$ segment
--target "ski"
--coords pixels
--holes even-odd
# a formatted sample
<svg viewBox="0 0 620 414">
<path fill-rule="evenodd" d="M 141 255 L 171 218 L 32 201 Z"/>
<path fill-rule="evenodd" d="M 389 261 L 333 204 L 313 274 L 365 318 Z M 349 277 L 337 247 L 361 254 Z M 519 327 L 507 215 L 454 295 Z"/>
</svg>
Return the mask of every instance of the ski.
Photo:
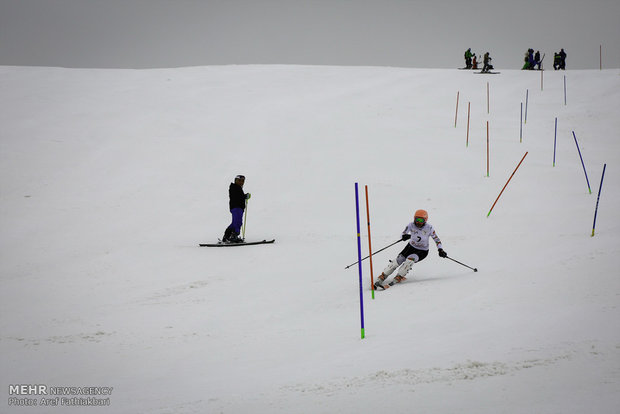
<svg viewBox="0 0 620 414">
<path fill-rule="evenodd" d="M 473 73 L 480 74 L 499 74 L 502 72 L 495 72 L 487 71 L 485 72 L 475 72 Z"/>
<path fill-rule="evenodd" d="M 216 243 L 203 243 L 199 244 L 199 247 L 223 247 L 246 246 L 251 245 L 268 244 L 272 244 L 275 242 L 275 238 L 271 240 L 266 240 L 249 242 L 231 243 L 227 243 L 220 241 Z"/>
</svg>

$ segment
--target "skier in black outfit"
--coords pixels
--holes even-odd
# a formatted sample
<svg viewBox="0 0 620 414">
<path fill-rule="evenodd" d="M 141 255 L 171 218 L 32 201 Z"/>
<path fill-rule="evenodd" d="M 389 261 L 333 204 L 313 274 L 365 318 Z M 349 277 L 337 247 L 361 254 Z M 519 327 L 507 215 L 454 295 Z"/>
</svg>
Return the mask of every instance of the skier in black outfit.
<svg viewBox="0 0 620 414">
<path fill-rule="evenodd" d="M 567 56 L 563 48 L 562 48 L 560 52 L 559 51 L 560 60 L 559 69 L 565 70 L 566 63 L 565 61 Z"/>
<path fill-rule="evenodd" d="M 494 69 L 490 62 L 492 59 L 489 54 L 489 52 L 486 52 L 484 55 L 484 60 L 483 58 L 484 65 L 482 70 L 481 73 L 487 73 Z"/>
<path fill-rule="evenodd" d="M 566 54 L 563 47 L 559 53 L 554 53 L 554 63 L 553 65 L 555 70 L 565 70 L 565 66 Z"/>
<path fill-rule="evenodd" d="M 232 217 L 232 222 L 226 229 L 222 241 L 230 243 L 239 243 L 243 242 L 243 239 L 239 237 L 243 220 L 243 215 L 246 205 L 246 201 L 251 197 L 251 193 L 243 193 L 243 186 L 246 178 L 242 175 L 237 175 L 234 182 L 229 185 L 229 206 Z"/>
<path fill-rule="evenodd" d="M 528 68 L 526 69 L 533 70 L 534 68 L 536 63 L 534 57 L 534 50 L 530 48 L 529 50 L 528 48 Z"/>
</svg>

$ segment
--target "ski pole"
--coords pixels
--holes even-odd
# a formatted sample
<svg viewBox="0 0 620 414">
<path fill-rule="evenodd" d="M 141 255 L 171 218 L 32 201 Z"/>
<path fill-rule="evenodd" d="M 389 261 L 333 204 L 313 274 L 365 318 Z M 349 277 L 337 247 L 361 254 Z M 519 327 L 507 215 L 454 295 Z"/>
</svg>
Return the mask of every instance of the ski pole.
<svg viewBox="0 0 620 414">
<path fill-rule="evenodd" d="M 473 270 L 475 272 L 479 271 L 475 268 L 469 266 L 454 259 L 448 256 L 445 257 L 461 265 Z"/>
<path fill-rule="evenodd" d="M 244 241 L 245 237 L 245 232 L 247 216 L 248 199 L 245 200 L 245 201 L 245 208 L 243 225 L 242 230 L 242 238 Z"/>
<path fill-rule="evenodd" d="M 402 241 L 402 239 L 400 239 L 383 248 L 372 253 L 373 256 L 374 255 L 396 244 Z M 356 264 L 370 257 L 371 255 L 368 255 L 360 260 L 345 267 L 345 269 L 347 269 Z"/>
</svg>

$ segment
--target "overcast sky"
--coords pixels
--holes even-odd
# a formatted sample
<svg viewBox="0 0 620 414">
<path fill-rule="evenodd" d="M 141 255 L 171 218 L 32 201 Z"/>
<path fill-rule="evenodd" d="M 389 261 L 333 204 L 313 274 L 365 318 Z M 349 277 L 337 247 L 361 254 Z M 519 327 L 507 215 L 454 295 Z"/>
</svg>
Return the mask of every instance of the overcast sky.
<svg viewBox="0 0 620 414">
<path fill-rule="evenodd" d="M 252 0 L 0 0 L 0 65 L 20 65 L 111 68 L 141 68 L 231 64 L 304 64 L 455 68 L 464 66 L 463 53 L 469 47 L 479 54 L 489 51 L 497 68 L 521 68 L 525 51 L 530 48 L 546 53 L 545 62 L 550 69 L 554 52 L 566 49 L 568 69 L 599 69 L 599 44 L 603 49 L 603 68 L 620 68 L 620 0 Z"/>
</svg>

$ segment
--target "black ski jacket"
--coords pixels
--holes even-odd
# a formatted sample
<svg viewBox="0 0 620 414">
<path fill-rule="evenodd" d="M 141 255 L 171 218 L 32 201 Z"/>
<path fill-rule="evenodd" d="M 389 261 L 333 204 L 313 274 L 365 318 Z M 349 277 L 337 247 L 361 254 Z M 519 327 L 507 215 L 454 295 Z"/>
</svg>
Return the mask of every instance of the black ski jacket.
<svg viewBox="0 0 620 414">
<path fill-rule="evenodd" d="M 234 183 L 231 183 L 229 189 L 229 205 L 230 209 L 237 208 L 245 209 L 245 202 L 246 196 L 243 191 L 242 187 Z"/>
</svg>

